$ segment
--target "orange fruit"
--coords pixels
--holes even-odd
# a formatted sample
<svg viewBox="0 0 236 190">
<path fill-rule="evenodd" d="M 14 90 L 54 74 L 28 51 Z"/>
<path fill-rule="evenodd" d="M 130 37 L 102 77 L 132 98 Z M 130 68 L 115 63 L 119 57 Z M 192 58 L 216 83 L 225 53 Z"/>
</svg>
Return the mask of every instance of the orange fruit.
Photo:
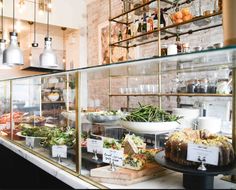
<svg viewBox="0 0 236 190">
<path fill-rule="evenodd" d="M 178 24 L 183 22 L 183 19 L 177 19 L 175 23 Z"/>
<path fill-rule="evenodd" d="M 187 15 L 183 17 L 183 21 L 188 21 L 192 19 L 191 16 L 192 15 Z"/>
<path fill-rule="evenodd" d="M 190 14 L 190 12 L 188 8 L 184 8 L 180 11 L 182 12 L 183 16 L 186 16 Z"/>
<path fill-rule="evenodd" d="M 182 19 L 183 17 L 183 16 L 182 12 L 179 11 L 175 13 L 175 17 L 178 19 Z"/>
</svg>

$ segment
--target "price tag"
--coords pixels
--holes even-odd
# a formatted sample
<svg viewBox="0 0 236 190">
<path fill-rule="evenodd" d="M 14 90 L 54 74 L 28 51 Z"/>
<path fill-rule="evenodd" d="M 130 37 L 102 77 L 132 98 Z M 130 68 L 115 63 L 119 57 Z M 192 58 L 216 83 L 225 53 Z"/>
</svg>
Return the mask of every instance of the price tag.
<svg viewBox="0 0 236 190">
<path fill-rule="evenodd" d="M 54 158 L 58 157 L 63 158 L 67 158 L 67 146 L 65 145 L 53 145 L 52 148 L 52 157 Z"/>
<path fill-rule="evenodd" d="M 6 125 L 6 129 L 10 129 L 11 127 L 11 126 L 10 122 L 7 122 Z"/>
<path fill-rule="evenodd" d="M 87 152 L 94 153 L 96 152 L 98 154 L 103 154 L 103 142 L 102 140 L 90 139 L 88 137 L 87 142 Z"/>
<path fill-rule="evenodd" d="M 35 145 L 35 138 L 33 137 L 26 136 L 26 146 L 31 147 L 29 148 L 33 148 Z"/>
<path fill-rule="evenodd" d="M 217 147 L 210 147 L 208 146 L 191 143 L 188 143 L 187 158 L 187 160 L 197 162 L 201 162 L 201 160 L 204 160 L 204 163 L 217 166 L 218 165 L 219 153 L 219 148 Z"/>
<path fill-rule="evenodd" d="M 106 163 L 111 164 L 109 163 L 114 162 L 114 165 L 118 166 L 122 166 L 123 164 L 123 159 L 124 149 L 118 150 L 103 148 L 103 162 Z"/>
</svg>

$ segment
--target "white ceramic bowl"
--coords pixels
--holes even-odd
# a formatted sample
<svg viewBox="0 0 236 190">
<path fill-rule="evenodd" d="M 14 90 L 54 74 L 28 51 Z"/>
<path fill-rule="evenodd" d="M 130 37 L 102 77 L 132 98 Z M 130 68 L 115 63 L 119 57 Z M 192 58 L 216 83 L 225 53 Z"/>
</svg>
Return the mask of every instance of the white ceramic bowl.
<svg viewBox="0 0 236 190">
<path fill-rule="evenodd" d="M 185 108 L 173 108 L 172 113 L 174 115 L 184 117 L 178 121 L 180 122 L 182 128 L 193 128 L 194 126 L 194 121 L 195 123 L 200 114 L 200 110 L 199 109 Z"/>
<path fill-rule="evenodd" d="M 49 94 L 48 97 L 49 100 L 53 102 L 58 100 L 60 96 L 58 93 L 52 93 L 54 94 Z"/>
<path fill-rule="evenodd" d="M 222 123 L 220 118 L 214 117 L 199 117 L 198 120 L 198 129 L 201 130 L 201 129 L 205 129 L 212 133 L 216 133 L 220 132 Z"/>
<path fill-rule="evenodd" d="M 175 122 L 136 122 L 122 121 L 120 122 L 123 127 L 128 130 L 140 133 L 151 133 L 155 134 L 167 131 L 173 130 L 179 127 L 179 123 Z"/>
</svg>

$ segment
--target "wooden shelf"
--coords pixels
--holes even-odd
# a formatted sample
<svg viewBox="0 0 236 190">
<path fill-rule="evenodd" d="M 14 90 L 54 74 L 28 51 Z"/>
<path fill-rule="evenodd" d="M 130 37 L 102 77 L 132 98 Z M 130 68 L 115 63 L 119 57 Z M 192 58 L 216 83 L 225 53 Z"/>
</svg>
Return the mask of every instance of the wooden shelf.
<svg viewBox="0 0 236 190">
<path fill-rule="evenodd" d="M 42 104 L 65 104 L 65 102 L 63 101 L 57 101 L 53 102 L 42 102 Z"/>
<path fill-rule="evenodd" d="M 134 40 L 135 39 L 145 36 L 161 31 L 165 31 L 165 32 L 173 35 L 169 36 L 166 36 L 161 38 L 161 40 L 168 39 L 172 37 L 176 37 L 177 35 L 177 33 L 172 32 L 168 31 L 168 29 L 180 27 L 184 25 L 207 19 L 211 17 L 217 16 L 222 14 L 222 11 L 218 12 L 216 12 L 208 15 L 206 16 L 199 16 L 192 19 L 191 20 L 182 22 L 183 23 L 169 25 L 165 27 L 155 30 L 138 35 L 116 42 L 111 43 L 110 46 L 115 46 L 124 48 L 140 46 L 141 45 L 145 45 L 145 44 L 154 42 L 158 41 L 158 39 L 157 37 L 153 37 L 152 39 L 148 41 L 148 40 L 132 45 L 122 45 L 122 43 Z M 222 24 L 218 24 L 216 25 L 208 26 L 204 27 L 200 27 L 197 29 L 191 30 L 187 30 L 184 32 L 178 33 L 178 36 L 189 34 L 203 30 L 207 30 L 208 29 L 217 27 L 222 26 Z"/>
<path fill-rule="evenodd" d="M 116 23 L 115 19 L 116 19 L 123 16 L 128 14 L 136 10 L 141 8 L 154 2 L 158 0 L 150 0 L 149 2 L 145 3 L 144 3 L 141 5 L 129 10 L 130 11 L 127 11 L 116 16 L 109 19 L 109 21 L 115 21 Z M 168 0 L 161 0 L 161 2 L 169 3 L 170 5 L 174 5 L 174 3 Z M 125 23 L 123 24 L 127 24 L 129 23 Z"/>
<path fill-rule="evenodd" d="M 218 94 L 202 93 L 159 93 L 153 94 L 149 93 L 151 94 L 111 94 L 108 96 L 184 96 L 195 97 L 199 96 L 206 97 L 232 97 L 232 94 Z"/>
</svg>

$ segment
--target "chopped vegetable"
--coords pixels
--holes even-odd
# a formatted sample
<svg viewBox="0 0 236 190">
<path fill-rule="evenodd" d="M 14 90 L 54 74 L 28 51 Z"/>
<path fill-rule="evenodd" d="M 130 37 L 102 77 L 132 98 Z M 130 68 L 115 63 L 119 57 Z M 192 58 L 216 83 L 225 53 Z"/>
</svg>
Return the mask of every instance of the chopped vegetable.
<svg viewBox="0 0 236 190">
<path fill-rule="evenodd" d="M 135 122 L 166 122 L 177 121 L 183 117 L 176 116 L 166 112 L 158 107 L 157 107 L 150 105 L 141 105 L 139 102 L 139 107 L 135 109 L 131 112 L 124 118 L 122 120 L 126 121 Z"/>
</svg>

